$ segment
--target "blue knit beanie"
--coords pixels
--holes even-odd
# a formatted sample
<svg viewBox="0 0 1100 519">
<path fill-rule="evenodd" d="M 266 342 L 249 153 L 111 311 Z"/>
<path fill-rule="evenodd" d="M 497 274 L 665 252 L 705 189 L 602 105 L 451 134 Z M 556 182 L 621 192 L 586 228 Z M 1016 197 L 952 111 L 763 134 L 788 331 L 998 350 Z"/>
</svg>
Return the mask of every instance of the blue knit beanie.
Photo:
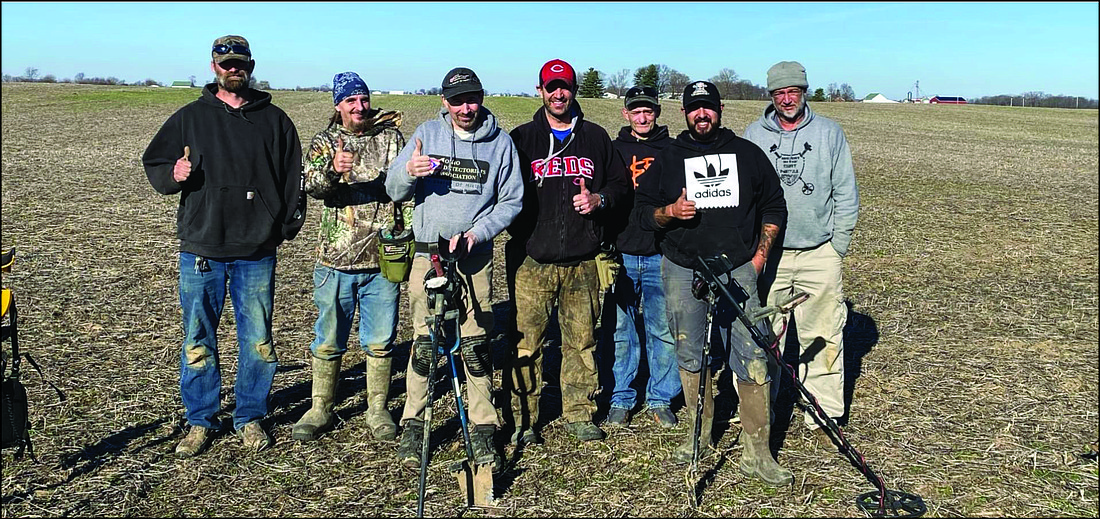
<svg viewBox="0 0 1100 519">
<path fill-rule="evenodd" d="M 333 97 L 334 105 L 338 104 L 347 97 L 355 95 L 365 95 L 369 97 L 370 93 L 366 84 L 357 73 L 348 71 L 336 74 L 333 80 Z"/>
</svg>

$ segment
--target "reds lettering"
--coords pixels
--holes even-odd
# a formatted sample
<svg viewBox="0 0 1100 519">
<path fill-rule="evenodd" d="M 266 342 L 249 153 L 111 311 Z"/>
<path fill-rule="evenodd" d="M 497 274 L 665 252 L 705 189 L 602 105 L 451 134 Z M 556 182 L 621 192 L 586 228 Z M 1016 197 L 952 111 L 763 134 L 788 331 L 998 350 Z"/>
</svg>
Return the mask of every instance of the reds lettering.
<svg viewBox="0 0 1100 519">
<path fill-rule="evenodd" d="M 564 176 L 571 177 L 581 176 L 589 179 L 593 179 L 594 164 L 592 160 L 584 157 L 569 156 L 567 157 L 554 157 L 548 161 L 544 159 L 535 160 L 531 162 L 531 167 L 534 178 L 539 179 L 549 177 L 557 177 Z"/>
</svg>

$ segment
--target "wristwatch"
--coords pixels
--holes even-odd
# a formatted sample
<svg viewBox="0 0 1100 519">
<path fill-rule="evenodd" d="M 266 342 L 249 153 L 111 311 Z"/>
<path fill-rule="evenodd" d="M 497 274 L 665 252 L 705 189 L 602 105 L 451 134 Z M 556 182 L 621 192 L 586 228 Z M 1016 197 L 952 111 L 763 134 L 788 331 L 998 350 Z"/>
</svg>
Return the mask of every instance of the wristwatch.
<svg viewBox="0 0 1100 519">
<path fill-rule="evenodd" d="M 605 195 L 601 193 L 596 193 L 599 197 L 599 203 L 597 207 L 597 209 L 601 209 L 605 207 L 606 205 L 606 199 Z"/>
</svg>

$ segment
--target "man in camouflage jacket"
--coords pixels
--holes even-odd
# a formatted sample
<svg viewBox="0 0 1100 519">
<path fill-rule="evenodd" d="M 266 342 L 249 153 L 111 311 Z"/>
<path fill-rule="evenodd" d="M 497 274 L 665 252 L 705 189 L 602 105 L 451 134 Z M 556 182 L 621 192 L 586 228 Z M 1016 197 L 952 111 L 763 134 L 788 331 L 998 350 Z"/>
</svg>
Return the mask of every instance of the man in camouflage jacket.
<svg viewBox="0 0 1100 519">
<path fill-rule="evenodd" d="M 367 355 L 367 423 L 376 439 L 392 440 L 396 438 L 396 425 L 386 407 L 392 367 L 392 351 L 398 320 L 399 283 L 391 282 L 382 275 L 379 264 L 378 233 L 381 228 L 392 228 L 395 208 L 385 190 L 386 170 L 405 144 L 399 129 L 401 113 L 370 108 L 370 91 L 364 81 L 354 72 L 342 72 L 333 77 L 333 98 L 335 109 L 328 127 L 313 138 L 304 161 L 305 193 L 324 202 L 314 274 L 314 300 L 319 312 L 315 327 L 316 336 L 311 345 L 313 380 L 311 408 L 293 428 L 293 439 L 311 441 L 334 424 L 333 406 L 335 390 L 356 307 L 360 313 L 359 343 Z"/>
</svg>

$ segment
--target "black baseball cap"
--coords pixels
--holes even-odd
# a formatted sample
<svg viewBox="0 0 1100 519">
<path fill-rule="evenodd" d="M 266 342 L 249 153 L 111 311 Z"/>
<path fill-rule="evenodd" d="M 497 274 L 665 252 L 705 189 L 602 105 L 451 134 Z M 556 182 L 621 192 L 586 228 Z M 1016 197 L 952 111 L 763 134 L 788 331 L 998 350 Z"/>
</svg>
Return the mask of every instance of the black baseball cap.
<svg viewBox="0 0 1100 519">
<path fill-rule="evenodd" d="M 471 69 L 463 67 L 456 67 L 447 73 L 441 85 L 443 96 L 448 99 L 457 95 L 473 92 L 483 92 L 483 87 L 477 75 Z"/>
<path fill-rule="evenodd" d="M 628 110 L 633 105 L 641 103 L 648 103 L 656 106 L 660 105 L 657 99 L 658 95 L 656 89 L 650 86 L 634 86 L 626 92 L 624 100 L 624 105 Z"/>
<path fill-rule="evenodd" d="M 721 96 L 716 86 L 710 82 L 704 81 L 697 81 L 688 84 L 684 90 L 682 98 L 682 106 L 686 109 L 691 105 L 700 103 L 708 105 L 715 109 L 719 109 L 721 105 Z"/>
</svg>

